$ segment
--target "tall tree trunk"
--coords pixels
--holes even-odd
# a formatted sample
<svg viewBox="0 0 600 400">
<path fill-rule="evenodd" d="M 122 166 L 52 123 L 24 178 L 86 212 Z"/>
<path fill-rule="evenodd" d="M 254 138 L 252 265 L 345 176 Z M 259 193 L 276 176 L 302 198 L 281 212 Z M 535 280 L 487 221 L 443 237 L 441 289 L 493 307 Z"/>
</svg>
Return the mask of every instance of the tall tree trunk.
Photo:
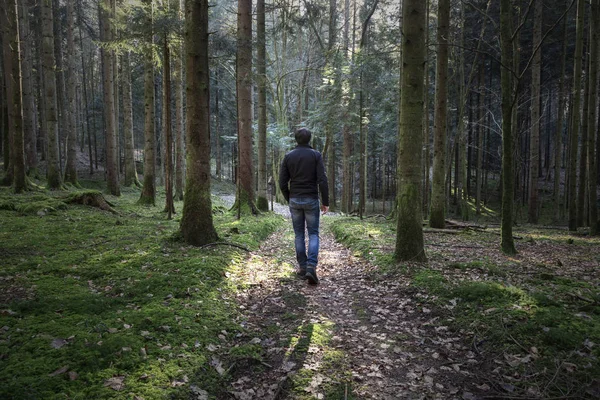
<svg viewBox="0 0 600 400">
<path fill-rule="evenodd" d="M 430 193 L 430 111 L 429 88 L 430 72 L 429 74 L 430 64 L 430 55 L 429 51 L 430 39 L 429 29 L 430 13 L 430 0 L 426 0 L 426 44 L 425 67 L 424 101 L 424 115 L 423 138 L 423 214 L 426 219 L 429 213 Z"/>
<path fill-rule="evenodd" d="M 52 190 L 62 189 L 63 185 L 59 163 L 59 140 L 58 125 L 57 92 L 56 63 L 55 58 L 53 21 L 52 6 L 52 0 L 42 0 L 41 6 L 42 18 L 42 52 L 43 78 L 45 98 L 45 112 L 46 120 L 48 153 L 47 160 L 47 176 L 48 188 Z"/>
<path fill-rule="evenodd" d="M 516 250 L 512 233 L 513 223 L 513 204 L 514 182 L 513 147 L 512 118 L 513 96 L 513 91 L 511 79 L 511 72 L 508 68 L 513 65 L 513 44 L 511 38 L 511 28 L 510 30 L 512 16 L 510 0 L 501 0 L 500 5 L 500 25 L 501 55 L 502 65 L 501 70 L 502 114 L 503 118 L 502 123 L 502 207 L 501 230 L 501 247 L 503 252 L 507 254 L 516 254 Z"/>
<path fill-rule="evenodd" d="M 402 55 L 401 92 L 399 123 L 398 184 L 397 234 L 395 252 L 395 260 L 400 261 L 426 261 L 426 256 L 424 250 L 422 225 L 421 176 L 423 105 L 424 63 L 425 51 L 426 5 L 422 0 L 403 0 Z"/>
<path fill-rule="evenodd" d="M 135 147 L 133 129 L 133 114 L 131 84 L 131 76 L 130 55 L 130 51 L 125 51 L 121 57 L 121 80 L 123 111 L 123 127 L 125 154 L 124 167 L 125 165 L 124 184 L 126 187 L 133 185 L 140 187 L 141 185 L 139 181 L 135 161 Z"/>
<path fill-rule="evenodd" d="M 568 225 L 570 231 L 577 231 L 577 166 L 578 144 L 578 135 L 580 124 L 580 109 L 582 62 L 583 34 L 584 24 L 584 0 L 577 0 L 577 9 L 576 38 L 574 60 L 573 85 L 572 94 L 573 98 L 572 105 L 572 114 L 569 141 L 569 178 L 568 201 L 569 205 L 568 216 Z"/>
<path fill-rule="evenodd" d="M 164 113 L 163 117 L 165 144 L 165 150 L 164 155 L 166 200 L 165 210 L 167 213 L 167 217 L 170 221 L 175 210 L 173 200 L 173 149 L 171 111 L 171 81 L 170 52 L 169 45 L 166 33 L 163 37 L 163 105 Z"/>
<path fill-rule="evenodd" d="M 7 0 L 0 0 L 0 40 L 2 45 L 1 52 L 1 58 L 2 74 L 0 78 L 2 86 L 3 102 L 2 115 L 3 119 L 3 123 L 2 127 L 3 131 L 3 155 L 5 176 L 1 184 L 7 186 L 13 185 L 13 167 L 11 162 L 14 131 L 14 126 L 10 116 L 13 107 L 12 88 L 14 85 L 12 77 L 12 68 L 13 58 L 10 39 L 10 23 L 8 19 Z"/>
<path fill-rule="evenodd" d="M 187 157 L 188 169 L 182 217 L 180 228 L 183 237 L 186 242 L 193 245 L 204 245 L 217 240 L 217 234 L 213 226 L 210 184 L 210 151 L 206 150 L 210 148 L 209 83 L 208 54 L 208 0 L 185 0 L 185 42 L 187 113 L 186 123 L 187 141 Z"/>
<path fill-rule="evenodd" d="M 350 116 L 349 111 L 351 94 L 350 93 L 351 88 L 348 76 L 342 78 L 342 92 L 341 101 L 344 115 L 342 117 L 343 122 L 342 133 L 342 161 L 343 167 L 342 190 L 342 200 L 341 211 L 349 214 L 352 210 L 353 191 L 352 186 L 352 167 L 351 163 L 352 149 L 352 137 L 351 128 L 349 120 Z M 349 66 L 349 48 L 350 0 L 345 0 L 344 4 L 344 16 L 343 41 L 342 48 L 345 64 Z"/>
<path fill-rule="evenodd" d="M 175 193 L 174 197 L 175 201 L 182 201 L 184 195 L 183 188 L 185 163 L 184 162 L 184 134 L 183 95 L 183 85 L 182 87 L 183 70 L 184 44 L 178 45 L 178 50 L 175 55 L 174 63 L 173 86 L 175 94 L 175 173 Z M 179 8 L 178 12 L 180 21 L 184 21 L 184 9 L 183 0 L 179 0 Z"/>
<path fill-rule="evenodd" d="M 37 165 L 37 143 L 36 126 L 35 107 L 33 87 L 33 63 L 31 30 L 29 23 L 29 8 L 28 1 L 24 0 L 20 0 L 16 3 L 19 5 L 19 22 L 22 64 L 21 62 L 22 74 L 23 116 L 24 137 L 25 145 L 27 174 L 34 177 L 38 176 Z"/>
<path fill-rule="evenodd" d="M 587 187 L 587 181 L 586 177 L 587 169 L 588 121 L 589 89 L 590 85 L 589 76 L 589 56 L 583 59 L 585 73 L 584 75 L 583 102 L 581 126 L 581 149 L 579 155 L 579 165 L 577 203 L 577 226 L 579 227 L 587 225 L 586 201 Z M 588 51 L 584 51 L 584 53 L 589 55 Z M 590 37 L 584 33 L 584 36 Z"/>
<path fill-rule="evenodd" d="M 55 60 L 55 66 L 57 106 L 58 139 L 59 163 L 61 172 L 63 168 L 64 153 L 66 141 L 67 122 L 66 113 L 66 95 L 64 77 L 63 52 L 62 45 L 62 33 L 60 13 L 60 0 L 52 0 L 53 23 Z"/>
<path fill-rule="evenodd" d="M 476 180 L 476 214 L 481 216 L 482 192 L 483 171 L 484 137 L 485 133 L 484 122 L 484 114 L 485 98 L 484 94 L 485 86 L 485 60 L 482 60 L 480 67 L 478 102 L 478 114 L 479 112 L 477 128 L 477 157 Z"/>
<path fill-rule="evenodd" d="M 24 135 L 23 116 L 21 70 L 21 49 L 19 37 L 18 14 L 17 0 L 1 0 L 3 8 L 0 12 L 6 13 L 6 20 L 7 24 L 3 40 L 4 44 L 4 71 L 6 75 L 6 89 L 8 110 L 10 157 L 9 165 L 12 170 L 11 177 L 15 193 L 21 193 L 27 189 L 26 170 L 24 148 Z"/>
<path fill-rule="evenodd" d="M 529 196 L 528 219 L 530 223 L 537 224 L 539 215 L 538 185 L 539 165 L 540 122 L 541 118 L 540 106 L 541 84 L 541 63 L 542 53 L 541 49 L 542 33 L 542 20 L 543 0 L 535 0 L 534 17 L 533 43 L 532 47 L 534 52 L 532 66 L 531 103 L 530 157 L 529 184 Z"/>
<path fill-rule="evenodd" d="M 241 209 L 248 206 L 253 214 L 257 212 L 254 202 L 255 194 L 253 181 L 254 177 L 254 172 L 252 144 L 252 15 L 252 0 L 238 0 L 237 39 L 236 76 L 238 127 L 238 147 L 239 151 L 238 186 L 236 205 Z"/>
<path fill-rule="evenodd" d="M 257 208 L 262 211 L 268 211 L 269 208 L 267 194 L 267 136 L 266 132 L 267 126 L 266 91 L 266 45 L 265 22 L 265 0 L 257 0 L 257 67 L 258 89 L 258 181 Z"/>
<path fill-rule="evenodd" d="M 445 228 L 445 215 L 446 193 L 445 194 L 446 160 L 447 96 L 448 52 L 448 43 L 450 4 L 450 0 L 438 0 L 438 24 L 436 36 L 437 40 L 436 79 L 434 130 L 434 148 L 431 209 L 429 223 L 432 228 Z"/>
<path fill-rule="evenodd" d="M 120 195 L 119 181 L 117 161 L 117 136 L 115 107 L 114 84 L 114 64 L 113 59 L 114 55 L 114 51 L 108 48 L 101 48 L 102 57 L 103 79 L 104 118 L 106 139 L 106 160 L 105 164 L 107 175 L 107 188 L 109 193 L 116 196 Z M 112 18 L 112 7 L 111 0 L 103 0 L 103 4 L 101 12 L 102 16 L 102 35 L 101 40 L 106 43 L 113 39 Z"/>
<path fill-rule="evenodd" d="M 77 174 L 77 150 L 76 103 L 75 94 L 77 78 L 75 64 L 74 23 L 74 17 L 73 0 L 67 0 L 67 56 L 66 60 L 69 83 L 67 87 L 67 101 L 65 111 L 65 115 L 67 119 L 66 129 L 67 135 L 67 157 L 65 169 L 65 182 L 69 182 L 75 186 L 79 186 Z"/>
<path fill-rule="evenodd" d="M 589 91 L 588 137 L 588 143 L 587 147 L 588 153 L 588 178 L 587 182 L 588 186 L 590 231 L 590 235 L 599 235 L 598 222 L 597 191 L 597 178 L 596 156 L 595 152 L 596 148 L 596 137 L 598 122 L 597 106 L 598 104 L 598 80 L 600 48 L 600 0 L 592 0 L 591 7 L 590 32 L 590 42 Z"/>
<path fill-rule="evenodd" d="M 152 10 L 152 0 L 145 0 L 144 4 L 148 6 L 148 14 L 146 18 L 146 23 L 150 30 L 145 37 L 144 62 L 144 104 L 145 114 L 144 139 L 145 143 L 144 148 L 144 167 L 143 188 L 138 204 L 155 205 L 156 188 L 155 187 L 156 175 L 155 140 L 155 100 L 154 77 L 154 70 L 152 49 L 153 43 L 153 35 L 151 27 L 153 23 Z"/>
<path fill-rule="evenodd" d="M 558 222 L 561 218 L 561 210 L 560 206 L 561 200 L 561 194 L 560 187 L 562 164 L 562 147 L 563 125 L 563 119 L 565 111 L 565 99 L 566 95 L 565 90 L 565 82 L 567 43 L 568 34 L 567 33 L 567 19 L 565 16 L 563 24 L 563 37 L 561 63 L 561 73 L 559 78 L 558 103 L 556 128 L 554 136 L 554 186 L 553 190 L 554 196 L 554 219 Z"/>
</svg>

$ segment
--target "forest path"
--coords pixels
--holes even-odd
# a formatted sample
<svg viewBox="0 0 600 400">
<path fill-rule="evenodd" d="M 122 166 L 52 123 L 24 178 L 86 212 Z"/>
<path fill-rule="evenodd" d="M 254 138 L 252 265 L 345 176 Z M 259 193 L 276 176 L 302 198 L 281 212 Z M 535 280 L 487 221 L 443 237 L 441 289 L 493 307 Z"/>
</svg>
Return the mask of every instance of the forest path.
<svg viewBox="0 0 600 400">
<path fill-rule="evenodd" d="M 239 286 L 238 303 L 242 313 L 240 322 L 252 335 L 241 337 L 235 345 L 252 352 L 258 350 L 262 357 L 240 357 L 231 369 L 234 379 L 228 391 L 238 400 L 260 399 L 475 399 L 474 393 L 489 389 L 475 373 L 478 363 L 476 354 L 464 344 L 464 339 L 440 323 L 438 316 L 424 304 L 430 298 L 410 285 L 409 277 L 397 276 L 389 280 L 375 273 L 375 267 L 365 260 L 353 256 L 352 252 L 336 241 L 326 225 L 336 223 L 334 216 L 322 218 L 320 250 L 318 271 L 320 285 L 310 285 L 294 275 L 295 258 L 291 222 L 270 237 L 257 252 L 250 254 L 243 272 L 234 278 Z"/>
</svg>

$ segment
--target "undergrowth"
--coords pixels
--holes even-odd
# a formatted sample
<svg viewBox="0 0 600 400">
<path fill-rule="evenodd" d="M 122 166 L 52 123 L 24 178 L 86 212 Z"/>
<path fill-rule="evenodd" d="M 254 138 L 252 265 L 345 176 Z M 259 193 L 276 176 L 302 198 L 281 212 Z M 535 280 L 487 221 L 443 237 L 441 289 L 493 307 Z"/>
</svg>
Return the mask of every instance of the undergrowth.
<svg viewBox="0 0 600 400">
<path fill-rule="evenodd" d="M 599 397 L 600 355 L 600 281 L 591 264 L 599 265 L 594 255 L 600 242 L 597 238 L 571 237 L 563 231 L 531 228 L 520 228 L 516 235 L 522 235 L 524 242 L 518 243 L 519 255 L 509 258 L 494 250 L 499 238 L 494 232 L 467 232 L 456 235 L 426 234 L 426 246 L 430 259 L 429 264 L 394 265 L 390 260 L 395 240 L 394 225 L 387 221 L 361 221 L 355 218 L 337 219 L 330 228 L 338 240 L 376 265 L 382 279 L 394 279 L 390 272 L 410 274 L 414 288 L 431 294 L 433 305 L 441 316 L 440 323 L 450 325 L 469 342 L 483 360 L 488 372 L 497 376 L 496 390 L 518 397 L 526 395 L 533 398 L 568 396 L 575 398 L 595 398 Z"/>
<path fill-rule="evenodd" d="M 0 249 L 2 268 L 0 272 L 0 398 L 29 399 L 82 398 L 189 398 L 190 394 L 208 393 L 211 398 L 222 398 L 228 373 L 214 368 L 209 347 L 226 343 L 244 328 L 235 322 L 236 310 L 231 294 L 235 288 L 226 277 L 242 266 L 247 253 L 234 247 L 217 245 L 202 249 L 189 246 L 177 239 L 182 203 L 176 203 L 175 219 L 168 221 L 164 212 L 164 198 L 158 198 L 156 207 L 136 206 L 140 190 L 123 187 L 122 197 L 105 196 L 120 214 L 116 215 L 91 207 L 65 204 L 69 192 L 46 193 L 34 192 L 17 196 L 0 188 Z M 215 196 L 215 225 L 221 239 L 253 250 L 283 223 L 283 219 L 270 213 L 237 220 Z M 83 182 L 86 188 L 103 189 L 93 182 Z"/>
</svg>

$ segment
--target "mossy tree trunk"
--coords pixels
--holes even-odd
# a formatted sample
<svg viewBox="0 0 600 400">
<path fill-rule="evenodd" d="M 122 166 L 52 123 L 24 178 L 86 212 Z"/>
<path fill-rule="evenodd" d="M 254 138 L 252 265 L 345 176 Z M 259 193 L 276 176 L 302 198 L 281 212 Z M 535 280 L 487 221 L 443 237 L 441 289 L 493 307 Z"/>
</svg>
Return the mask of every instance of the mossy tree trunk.
<svg viewBox="0 0 600 400">
<path fill-rule="evenodd" d="M 67 129 L 67 157 L 65 169 L 65 182 L 69 182 L 75 186 L 79 186 L 77 174 L 77 146 L 76 123 L 76 102 L 75 95 L 76 83 L 78 79 L 76 75 L 75 61 L 74 26 L 74 17 L 73 0 L 67 0 L 67 56 L 66 60 L 69 84 L 66 86 L 67 102 L 65 110 L 67 121 L 66 125 Z"/>
<path fill-rule="evenodd" d="M 210 148 L 209 111 L 209 81 L 208 58 L 208 0 L 185 0 L 185 42 L 187 113 L 186 123 L 187 141 L 187 160 L 188 168 L 182 218 L 180 228 L 184 239 L 187 243 L 198 246 L 214 242 L 218 237 L 213 225 L 210 186 L 210 152 L 206 150 Z"/>
<path fill-rule="evenodd" d="M 21 72 L 21 53 L 19 35 L 17 4 L 17 0 L 1 0 L 3 8 L 1 12 L 5 13 L 4 21 L 6 24 L 3 41 L 4 47 L 4 66 L 7 100 L 9 129 L 8 129 L 10 152 L 9 171 L 8 175 L 12 178 L 12 182 L 6 182 L 12 184 L 16 193 L 21 193 L 27 189 L 27 183 L 25 167 L 24 142 Z"/>
<path fill-rule="evenodd" d="M 171 109 L 171 84 L 170 49 L 166 33 L 163 37 L 163 106 L 164 110 L 163 115 L 163 121 L 165 140 L 165 149 L 164 153 L 165 173 L 166 202 L 165 209 L 168 215 L 168 219 L 172 219 L 172 214 L 175 212 L 173 200 L 173 147 L 172 132 Z"/>
<path fill-rule="evenodd" d="M 59 164 L 58 112 L 57 107 L 57 82 L 55 70 L 56 66 L 55 62 L 54 39 L 52 5 L 52 0 L 41 0 L 42 28 L 42 63 L 43 69 L 44 103 L 47 133 L 46 137 L 47 141 L 47 187 L 52 190 L 62 189 L 63 185 Z"/>
<path fill-rule="evenodd" d="M 584 14 L 584 0 L 577 0 L 576 34 L 572 95 L 572 112 L 571 124 L 569 132 L 569 154 L 568 177 L 568 226 L 570 231 L 577 231 L 577 224 L 577 167 L 578 141 L 580 122 L 579 114 L 581 93 L 582 58 L 583 44 Z"/>
<path fill-rule="evenodd" d="M 149 31 L 146 35 L 145 39 L 144 60 L 144 107 L 145 113 L 144 136 L 144 172 L 142 192 L 138 204 L 155 205 L 156 189 L 155 162 L 155 123 L 154 119 L 155 109 L 154 76 L 154 70 L 152 49 L 153 43 L 152 22 L 153 24 L 152 11 L 152 0 L 145 0 L 144 4 L 148 7 L 146 21 Z"/>
<path fill-rule="evenodd" d="M 105 163 L 107 175 L 107 188 L 109 193 L 116 196 L 120 195 L 119 180 L 117 162 L 117 138 L 115 100 L 114 64 L 113 59 L 115 57 L 114 50 L 107 48 L 101 48 L 103 75 L 103 90 L 104 112 L 104 119 L 106 139 L 106 158 Z M 102 22 L 102 33 L 101 37 L 103 42 L 107 43 L 113 40 L 112 17 L 113 19 L 111 0 L 103 0 L 103 4 L 101 8 Z"/>
<path fill-rule="evenodd" d="M 184 45 L 182 42 L 177 48 L 174 58 L 173 85 L 173 89 L 175 93 L 175 170 L 175 191 L 174 200 L 179 201 L 183 200 L 183 188 L 184 170 L 185 166 L 184 161 L 184 133 L 183 124 L 184 120 L 183 109 L 183 89 L 182 85 L 183 71 Z M 184 20 L 183 11 L 183 0 L 179 1 L 178 17 L 180 21 Z"/>
<path fill-rule="evenodd" d="M 400 261 L 427 261 L 424 249 L 422 223 L 421 176 L 423 105 L 423 87 L 425 47 L 426 11 L 426 4 L 421 0 L 404 0 L 403 3 L 401 97 L 399 111 L 399 149 L 398 160 L 397 233 L 395 252 L 395 260 Z"/>
<path fill-rule="evenodd" d="M 445 228 L 445 211 L 446 197 L 445 188 L 446 166 L 447 106 L 448 44 L 450 5 L 450 0 L 438 0 L 438 7 L 437 47 L 436 70 L 436 80 L 434 130 L 434 148 L 431 207 L 429 223 L 430 227 L 435 228 Z"/>
<path fill-rule="evenodd" d="M 257 55 L 258 101 L 258 181 L 257 208 L 262 211 L 268 211 L 269 207 L 267 195 L 267 136 L 266 132 L 267 128 L 266 89 L 266 45 L 265 22 L 265 0 L 257 0 Z"/>
<path fill-rule="evenodd" d="M 133 116 L 131 78 L 130 51 L 125 51 L 121 57 L 121 72 L 120 76 L 121 80 L 123 111 L 123 128 L 125 155 L 124 165 L 125 169 L 124 180 L 124 185 L 128 187 L 134 185 L 139 187 L 141 185 L 139 181 L 135 162 L 133 124 Z"/>
<path fill-rule="evenodd" d="M 22 75 L 23 115 L 24 136 L 27 173 L 37 177 L 38 174 L 37 168 L 38 166 L 35 105 L 33 87 L 33 74 L 32 33 L 29 24 L 29 5 L 27 0 L 19 0 L 17 4 L 19 5 L 19 24 L 22 62 L 21 61 Z"/>
<path fill-rule="evenodd" d="M 257 210 L 255 204 L 253 152 L 252 145 L 252 68 L 252 0 L 238 0 L 237 39 L 236 74 L 237 110 L 238 152 L 239 161 L 238 168 L 238 185 L 236 205 L 241 211 L 246 204 L 254 214 Z"/>
<path fill-rule="evenodd" d="M 542 17 L 543 4 L 542 0 L 535 0 L 533 38 L 532 48 L 535 52 L 532 61 L 531 106 L 531 119 L 529 163 L 529 193 L 528 216 L 528 223 L 538 224 L 539 209 L 538 190 L 539 162 L 540 125 L 541 113 L 540 100 L 541 90 L 541 65 L 542 53 L 541 49 L 542 31 Z"/>
<path fill-rule="evenodd" d="M 597 107 L 598 101 L 598 76 L 600 49 L 600 0 L 592 0 L 591 5 L 590 34 L 590 48 L 589 85 L 589 104 L 588 125 L 588 143 L 587 147 L 588 153 L 588 182 L 589 209 L 590 231 L 590 235 L 599 235 L 598 224 L 597 191 L 597 175 L 596 156 L 595 152 L 596 148 L 596 139 L 598 119 Z"/>
<path fill-rule="evenodd" d="M 513 225 L 513 203 L 514 181 L 513 146 L 512 119 L 513 95 L 511 73 L 509 66 L 513 66 L 513 45 L 511 35 L 512 6 L 510 0 L 501 0 L 500 7 L 500 24 L 501 58 L 502 65 L 501 72 L 501 87 L 502 125 L 502 206 L 501 229 L 501 247 L 503 252 L 507 254 L 516 254 L 516 250 L 512 233 Z"/>
<path fill-rule="evenodd" d="M 562 149 L 563 119 L 565 111 L 564 109 L 566 93 L 565 92 L 565 80 L 567 44 L 567 19 L 565 16 L 563 24 L 563 38 L 561 62 L 561 73 L 559 79 L 559 87 L 558 96 L 559 98 L 557 114 L 558 114 L 556 126 L 554 134 L 554 186 L 553 190 L 554 198 L 554 219 L 558 222 L 561 218 L 561 210 L 560 205 L 561 201 L 560 182 L 561 181 Z"/>
</svg>

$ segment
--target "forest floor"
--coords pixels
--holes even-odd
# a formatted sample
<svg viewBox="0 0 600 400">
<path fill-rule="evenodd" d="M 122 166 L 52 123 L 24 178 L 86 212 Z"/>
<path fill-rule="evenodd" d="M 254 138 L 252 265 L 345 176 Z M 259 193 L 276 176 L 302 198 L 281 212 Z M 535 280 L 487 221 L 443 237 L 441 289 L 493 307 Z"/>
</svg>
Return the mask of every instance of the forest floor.
<svg viewBox="0 0 600 400">
<path fill-rule="evenodd" d="M 600 260 L 600 241 L 583 235 L 572 236 L 560 229 L 516 228 L 520 255 L 508 257 L 499 252 L 499 232 L 497 228 L 462 229 L 452 233 L 426 233 L 427 264 L 396 265 L 391 259 L 395 237 L 393 224 L 384 220 L 361 221 L 357 218 L 325 216 L 322 220 L 319 285 L 310 285 L 290 274 L 295 264 L 291 223 L 268 238 L 258 251 L 252 253 L 242 274 L 235 277 L 245 289 L 238 292 L 242 324 L 249 330 L 234 346 L 255 346 L 254 356 L 231 366 L 234 382 L 229 392 L 239 399 L 511 399 L 600 398 L 600 366 L 598 361 L 600 338 L 600 283 L 597 272 Z M 289 211 L 281 206 L 275 209 L 285 215 Z"/>
<path fill-rule="evenodd" d="M 382 218 L 359 219 L 332 214 L 322 217 L 319 285 L 314 286 L 296 277 L 291 222 L 276 215 L 248 216 L 239 221 L 227 210 L 233 199 L 230 186 L 217 183 L 213 200 L 215 225 L 222 240 L 247 248 L 217 245 L 202 249 L 186 246 L 176 236 L 180 214 L 168 222 L 163 212 L 164 192 L 160 191 L 156 207 L 136 206 L 139 190 L 124 188 L 121 198 L 108 197 L 118 214 L 63 202 L 69 192 L 14 194 L 0 188 L 0 327 L 0 398 L 21 398 L 218 399 L 525 399 L 600 398 L 600 280 L 598 275 L 600 239 L 561 230 L 520 225 L 515 231 L 519 254 L 510 258 L 500 253 L 498 227 L 464 227 L 452 233 L 425 233 L 428 263 L 394 263 L 392 256 L 395 240 L 395 225 Z M 275 204 L 275 211 L 288 218 L 288 207 Z"/>
</svg>

